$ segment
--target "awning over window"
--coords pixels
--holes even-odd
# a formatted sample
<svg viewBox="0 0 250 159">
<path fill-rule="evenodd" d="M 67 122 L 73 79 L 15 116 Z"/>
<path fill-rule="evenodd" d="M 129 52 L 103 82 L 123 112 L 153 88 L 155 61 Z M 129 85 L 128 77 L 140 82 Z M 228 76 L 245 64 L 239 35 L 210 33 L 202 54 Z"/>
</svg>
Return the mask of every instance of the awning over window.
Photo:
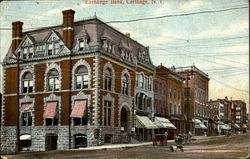
<svg viewBox="0 0 250 159">
<path fill-rule="evenodd" d="M 195 123 L 195 128 L 206 129 L 208 128 L 203 124 L 205 123 L 202 122 L 200 123 Z"/>
<path fill-rule="evenodd" d="M 70 117 L 78 118 L 82 118 L 86 107 L 86 100 L 78 100 L 80 101 L 75 101 L 75 104 L 71 113 Z"/>
<path fill-rule="evenodd" d="M 155 117 L 155 122 L 154 122 L 158 127 L 159 128 L 163 128 L 176 129 L 176 128 L 168 119 L 161 117 Z"/>
<path fill-rule="evenodd" d="M 227 124 L 225 124 L 221 126 L 221 129 L 228 130 L 232 129 L 230 128 L 232 127 Z"/>
<path fill-rule="evenodd" d="M 193 119 L 191 120 L 195 123 L 203 123 L 198 119 Z"/>
<path fill-rule="evenodd" d="M 241 127 L 239 125 L 235 123 L 234 126 L 234 127 L 239 129 Z"/>
<path fill-rule="evenodd" d="M 136 115 L 136 128 L 140 128 L 153 129 L 157 129 L 158 127 L 146 116 L 140 116 Z"/>
<path fill-rule="evenodd" d="M 57 102 L 49 102 L 48 101 L 47 106 L 44 112 L 43 117 L 44 118 L 54 118 L 56 112 Z"/>
<path fill-rule="evenodd" d="M 20 140 L 31 140 L 31 135 L 21 135 L 20 138 Z"/>
<path fill-rule="evenodd" d="M 21 111 L 24 112 L 25 111 L 29 111 L 31 107 L 31 103 L 25 103 L 21 105 Z"/>
</svg>

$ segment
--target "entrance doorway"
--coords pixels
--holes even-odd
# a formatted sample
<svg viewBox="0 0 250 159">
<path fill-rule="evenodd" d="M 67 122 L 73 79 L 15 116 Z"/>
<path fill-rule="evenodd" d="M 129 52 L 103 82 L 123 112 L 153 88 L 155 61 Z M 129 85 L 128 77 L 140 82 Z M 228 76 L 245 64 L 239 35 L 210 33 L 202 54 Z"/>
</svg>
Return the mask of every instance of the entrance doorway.
<svg viewBox="0 0 250 159">
<path fill-rule="evenodd" d="M 58 136 L 55 134 L 47 134 L 46 137 L 46 151 L 52 150 L 56 150 L 57 148 L 57 140 Z"/>
<path fill-rule="evenodd" d="M 127 111 L 123 106 L 121 110 L 121 116 L 120 117 L 121 121 L 120 119 L 121 124 L 120 122 L 121 127 L 125 128 L 122 130 L 125 132 L 127 132 L 129 125 L 128 127 L 129 122 L 128 121 L 129 117 L 128 116 Z"/>
</svg>

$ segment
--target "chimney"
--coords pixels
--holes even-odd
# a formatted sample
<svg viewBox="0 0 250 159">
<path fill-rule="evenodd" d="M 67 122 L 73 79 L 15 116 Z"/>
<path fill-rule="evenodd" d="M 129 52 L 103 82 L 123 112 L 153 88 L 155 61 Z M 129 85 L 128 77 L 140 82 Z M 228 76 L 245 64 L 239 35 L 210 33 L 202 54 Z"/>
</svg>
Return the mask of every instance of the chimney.
<svg viewBox="0 0 250 159">
<path fill-rule="evenodd" d="M 14 53 L 18 47 L 21 42 L 22 38 L 22 30 L 23 22 L 19 21 L 15 21 L 17 22 L 13 22 L 12 25 L 12 53 Z"/>
<path fill-rule="evenodd" d="M 63 40 L 66 45 L 69 49 L 72 49 L 73 45 L 74 37 L 74 32 L 73 28 L 74 22 L 74 15 L 75 11 L 71 9 L 66 10 L 62 11 L 63 17 Z"/>
<path fill-rule="evenodd" d="M 130 37 L 130 33 L 128 33 L 124 34 L 128 37 Z"/>
</svg>

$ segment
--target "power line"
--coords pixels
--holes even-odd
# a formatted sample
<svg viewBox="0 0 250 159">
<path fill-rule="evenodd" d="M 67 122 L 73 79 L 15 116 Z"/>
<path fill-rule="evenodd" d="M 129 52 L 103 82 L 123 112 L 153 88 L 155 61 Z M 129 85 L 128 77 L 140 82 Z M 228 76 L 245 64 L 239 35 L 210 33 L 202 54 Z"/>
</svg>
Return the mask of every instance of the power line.
<svg viewBox="0 0 250 159">
<path fill-rule="evenodd" d="M 118 21 L 120 20 L 114 21 L 109 21 L 105 23 L 127 23 L 139 21 L 150 20 L 159 19 L 171 17 L 177 17 L 188 16 L 193 15 L 204 14 L 213 13 L 220 12 L 224 12 L 234 10 L 245 9 L 249 7 L 235 7 L 233 8 L 224 9 L 218 10 L 210 10 L 206 11 L 194 12 L 191 13 L 177 14 L 168 15 L 160 16 L 153 17 L 141 18 L 129 20 L 124 20 Z"/>
<path fill-rule="evenodd" d="M 225 87 L 230 88 L 241 92 L 248 93 L 250 92 L 245 90 L 244 90 L 233 87 L 230 85 L 220 81 L 213 78 L 209 78 L 211 79 L 222 85 L 227 86 Z"/>
</svg>

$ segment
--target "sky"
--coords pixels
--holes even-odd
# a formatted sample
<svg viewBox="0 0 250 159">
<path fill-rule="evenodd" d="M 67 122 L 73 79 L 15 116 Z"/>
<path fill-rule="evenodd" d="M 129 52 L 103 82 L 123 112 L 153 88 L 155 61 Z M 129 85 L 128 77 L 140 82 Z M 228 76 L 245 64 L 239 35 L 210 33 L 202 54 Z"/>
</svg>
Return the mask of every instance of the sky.
<svg viewBox="0 0 250 159">
<path fill-rule="evenodd" d="M 1 62 L 3 59 L 11 43 L 11 23 L 18 20 L 24 22 L 23 29 L 26 31 L 42 27 L 58 25 L 62 24 L 62 10 L 71 8 L 76 11 L 75 16 L 75 21 L 82 20 L 96 16 L 100 19 L 123 33 L 129 32 L 132 38 L 145 46 L 149 46 L 150 50 L 150 54 L 153 64 L 157 66 L 161 64 L 171 68 L 173 66 L 178 67 L 194 65 L 209 75 L 209 99 L 223 98 L 226 96 L 234 100 L 239 99 L 245 101 L 249 108 L 249 14 L 249 4 L 247 0 L 188 0 L 155 0 L 156 3 L 152 3 L 152 0 L 137 0 L 138 2 L 147 1 L 147 4 L 131 4 L 132 0 L 121 0 L 124 4 L 111 4 L 111 0 L 95 0 L 96 2 L 107 1 L 107 4 L 87 4 L 87 0 L 80 1 L 5 1 L 1 2 L 0 15 L 0 50 Z M 136 21 L 130 20 L 141 19 Z"/>
</svg>

